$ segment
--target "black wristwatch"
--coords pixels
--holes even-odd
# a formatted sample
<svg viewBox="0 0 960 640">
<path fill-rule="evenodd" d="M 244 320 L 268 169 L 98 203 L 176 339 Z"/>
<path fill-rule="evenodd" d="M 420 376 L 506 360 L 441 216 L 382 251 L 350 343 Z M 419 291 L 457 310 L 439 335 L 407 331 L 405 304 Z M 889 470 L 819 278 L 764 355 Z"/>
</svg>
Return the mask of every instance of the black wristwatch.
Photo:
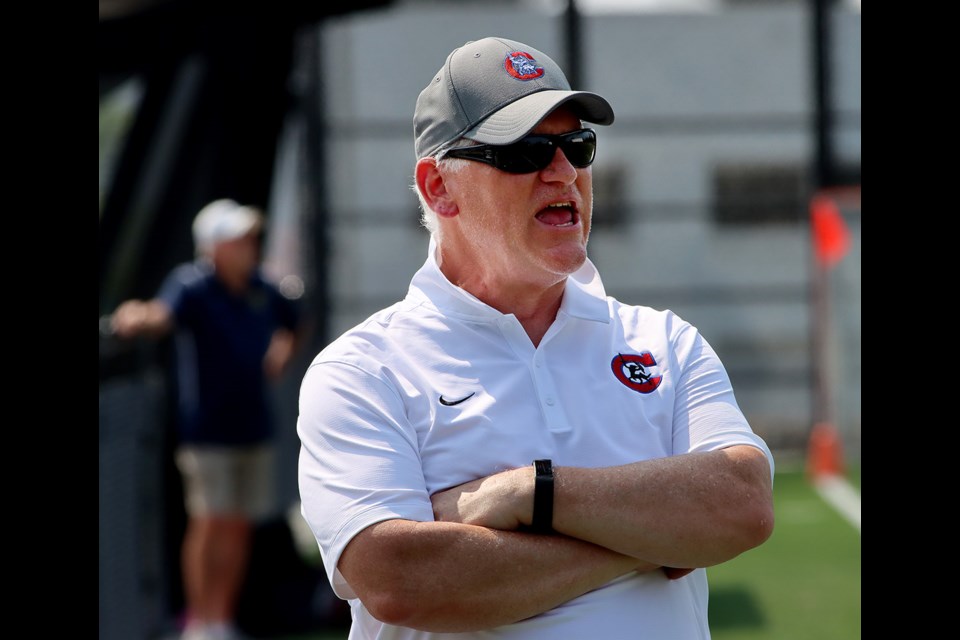
<svg viewBox="0 0 960 640">
<path fill-rule="evenodd" d="M 535 473 L 535 479 L 534 502 L 531 531 L 535 533 L 548 534 L 553 532 L 552 522 L 553 518 L 554 482 L 552 463 L 551 459 L 539 459 L 534 461 Z"/>
</svg>

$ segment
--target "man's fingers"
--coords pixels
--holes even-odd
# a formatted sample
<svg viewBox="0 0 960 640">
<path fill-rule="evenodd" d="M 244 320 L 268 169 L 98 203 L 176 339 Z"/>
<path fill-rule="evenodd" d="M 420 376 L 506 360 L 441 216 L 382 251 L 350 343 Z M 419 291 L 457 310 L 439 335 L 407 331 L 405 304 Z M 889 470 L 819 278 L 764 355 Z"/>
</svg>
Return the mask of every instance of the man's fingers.
<svg viewBox="0 0 960 640">
<path fill-rule="evenodd" d="M 662 567 L 662 569 L 668 578 L 672 580 L 678 579 L 683 577 L 694 571 L 694 568 L 684 568 Z"/>
</svg>

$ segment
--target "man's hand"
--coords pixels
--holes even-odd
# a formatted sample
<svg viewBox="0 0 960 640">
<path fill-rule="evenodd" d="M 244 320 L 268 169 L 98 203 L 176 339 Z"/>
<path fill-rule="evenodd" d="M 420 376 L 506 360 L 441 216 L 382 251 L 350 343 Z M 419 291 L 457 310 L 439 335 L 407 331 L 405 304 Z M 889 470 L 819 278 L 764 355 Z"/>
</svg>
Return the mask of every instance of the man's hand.
<svg viewBox="0 0 960 640">
<path fill-rule="evenodd" d="M 113 313 L 111 319 L 111 328 L 118 337 L 127 339 L 141 335 L 160 336 L 172 329 L 173 321 L 172 313 L 165 303 L 155 300 L 144 301 L 140 300 L 128 300 L 120 305 Z"/>
<path fill-rule="evenodd" d="M 431 497 L 436 521 L 484 526 L 488 528 L 509 531 L 518 529 L 522 525 L 529 525 L 532 520 L 534 477 L 533 466 L 528 466 L 499 473 L 438 492 Z"/>
<path fill-rule="evenodd" d="M 662 567 L 663 571 L 669 580 L 675 580 L 684 577 L 689 574 L 695 570 L 694 568 L 684 568 Z"/>
</svg>

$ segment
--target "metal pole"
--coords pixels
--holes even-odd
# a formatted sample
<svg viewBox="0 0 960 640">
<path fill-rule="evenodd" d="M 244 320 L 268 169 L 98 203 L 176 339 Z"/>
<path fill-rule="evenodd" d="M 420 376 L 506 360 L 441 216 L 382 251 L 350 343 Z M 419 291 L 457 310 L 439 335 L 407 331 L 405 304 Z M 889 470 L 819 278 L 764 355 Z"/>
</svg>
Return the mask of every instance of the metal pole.
<svg viewBox="0 0 960 640">
<path fill-rule="evenodd" d="M 837 180 L 832 137 L 833 118 L 831 113 L 832 95 L 831 55 L 832 51 L 829 16 L 831 0 L 812 0 L 812 33 L 813 75 L 815 108 L 814 112 L 815 134 L 814 138 L 815 146 L 814 187 L 817 190 L 835 185 Z"/>
<path fill-rule="evenodd" d="M 326 134 L 324 118 L 325 109 L 322 70 L 322 30 L 319 22 L 304 29 L 306 86 L 303 104 L 306 127 L 306 155 L 302 191 L 304 205 L 303 214 L 308 226 L 308 236 L 313 240 L 308 254 L 310 267 L 314 276 L 310 287 L 311 315 L 314 323 L 312 336 L 318 348 L 326 344 L 330 303 L 328 285 L 328 260 L 330 239 L 328 234 L 326 169 L 325 156 Z"/>
<path fill-rule="evenodd" d="M 811 15 L 811 44 L 814 98 L 813 131 L 814 153 L 812 194 L 807 204 L 808 227 L 813 241 L 812 216 L 813 198 L 822 197 L 823 191 L 836 184 L 837 176 L 833 143 L 832 95 L 830 17 L 831 0 L 812 0 Z M 812 419 L 811 430 L 820 423 L 832 429 L 836 427 L 836 413 L 833 395 L 836 380 L 831 341 L 832 323 L 830 268 L 811 249 L 810 256 L 811 291 L 810 310 L 811 327 Z"/>
<path fill-rule="evenodd" d="M 581 84 L 581 61 L 582 57 L 581 18 L 575 0 L 567 0 L 567 7 L 564 14 L 564 35 L 567 54 L 565 72 L 571 87 L 578 90 L 584 88 Z"/>
</svg>

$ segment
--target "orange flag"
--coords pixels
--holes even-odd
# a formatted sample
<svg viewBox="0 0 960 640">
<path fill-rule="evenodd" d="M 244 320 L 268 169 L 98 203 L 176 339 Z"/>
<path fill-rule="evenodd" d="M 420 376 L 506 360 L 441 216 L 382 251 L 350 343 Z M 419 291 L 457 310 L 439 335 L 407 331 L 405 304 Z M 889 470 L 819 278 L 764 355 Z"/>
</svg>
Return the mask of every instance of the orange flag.
<svg viewBox="0 0 960 640">
<path fill-rule="evenodd" d="M 850 232 L 834 200 L 821 194 L 813 198 L 810 208 L 811 222 L 811 231 L 815 254 L 818 260 L 827 267 L 833 267 L 845 256 L 849 249 L 850 243 Z"/>
</svg>

